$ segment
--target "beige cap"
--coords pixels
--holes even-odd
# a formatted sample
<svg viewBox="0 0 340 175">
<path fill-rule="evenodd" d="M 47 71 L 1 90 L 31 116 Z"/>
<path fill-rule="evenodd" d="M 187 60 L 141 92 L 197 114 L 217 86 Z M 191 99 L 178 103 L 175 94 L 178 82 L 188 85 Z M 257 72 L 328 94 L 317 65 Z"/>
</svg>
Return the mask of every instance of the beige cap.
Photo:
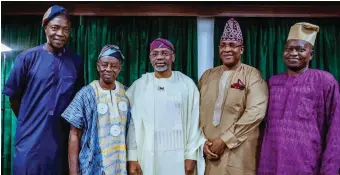
<svg viewBox="0 0 340 175">
<path fill-rule="evenodd" d="M 288 36 L 287 41 L 293 39 L 302 40 L 306 41 L 310 43 L 314 46 L 315 41 L 317 34 L 318 31 L 319 33 L 319 26 L 304 22 L 300 22 L 293 25 L 290 29 L 289 35 Z"/>
</svg>

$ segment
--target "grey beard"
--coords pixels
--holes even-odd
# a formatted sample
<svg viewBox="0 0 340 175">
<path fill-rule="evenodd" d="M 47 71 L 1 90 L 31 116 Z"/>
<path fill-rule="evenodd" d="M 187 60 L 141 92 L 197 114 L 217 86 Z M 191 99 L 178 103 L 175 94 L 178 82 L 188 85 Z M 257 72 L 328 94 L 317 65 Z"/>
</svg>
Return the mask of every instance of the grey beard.
<svg viewBox="0 0 340 175">
<path fill-rule="evenodd" d="M 163 72 L 167 70 L 168 68 L 168 66 L 167 65 L 160 67 L 154 66 L 154 69 L 158 72 Z"/>
</svg>

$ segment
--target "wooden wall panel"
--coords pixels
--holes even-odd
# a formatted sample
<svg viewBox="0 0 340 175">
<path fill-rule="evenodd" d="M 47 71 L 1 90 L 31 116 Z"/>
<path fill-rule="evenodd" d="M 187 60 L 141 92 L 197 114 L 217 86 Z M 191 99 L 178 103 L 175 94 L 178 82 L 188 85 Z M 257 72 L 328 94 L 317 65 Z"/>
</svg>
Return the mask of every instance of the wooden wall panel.
<svg viewBox="0 0 340 175">
<path fill-rule="evenodd" d="M 1 2 L 2 15 L 43 15 L 47 8 L 54 4 L 58 4 L 63 6 L 70 11 L 70 13 L 74 15 L 95 16 L 215 16 L 254 17 L 340 17 L 340 4 L 333 2 L 290 2 L 215 2 L 162 2 L 67 2 L 63 1 L 59 2 L 49 2 L 45 1 L 39 2 L 16 2 L 5 1 Z"/>
</svg>

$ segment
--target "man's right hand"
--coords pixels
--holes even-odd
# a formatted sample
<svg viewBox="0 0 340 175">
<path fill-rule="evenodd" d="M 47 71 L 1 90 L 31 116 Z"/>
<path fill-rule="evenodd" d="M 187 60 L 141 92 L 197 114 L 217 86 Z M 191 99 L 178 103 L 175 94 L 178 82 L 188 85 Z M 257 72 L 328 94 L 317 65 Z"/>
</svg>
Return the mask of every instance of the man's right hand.
<svg viewBox="0 0 340 175">
<path fill-rule="evenodd" d="M 128 174 L 131 175 L 143 175 L 142 169 L 141 168 L 138 162 L 139 161 L 128 161 Z"/>
<path fill-rule="evenodd" d="M 210 141 L 206 141 L 204 145 L 204 153 L 209 160 L 215 160 L 219 159 L 219 156 L 215 154 L 210 150 L 210 146 L 212 146 L 212 143 Z"/>
</svg>

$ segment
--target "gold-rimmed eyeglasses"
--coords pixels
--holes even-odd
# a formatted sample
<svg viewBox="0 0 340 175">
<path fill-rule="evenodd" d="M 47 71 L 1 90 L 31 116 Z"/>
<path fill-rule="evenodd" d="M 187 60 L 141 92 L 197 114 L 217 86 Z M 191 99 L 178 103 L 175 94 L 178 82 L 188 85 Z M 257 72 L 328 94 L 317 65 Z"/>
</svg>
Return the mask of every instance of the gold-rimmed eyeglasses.
<svg viewBox="0 0 340 175">
<path fill-rule="evenodd" d="M 227 49 L 228 47 L 232 49 L 234 49 L 238 47 L 242 47 L 244 45 L 232 44 L 226 44 L 218 46 L 220 49 Z"/>
<path fill-rule="evenodd" d="M 153 52 L 150 53 L 150 57 L 154 58 L 158 56 L 159 55 L 164 56 L 164 57 L 172 55 L 173 53 L 168 51 L 156 52 L 157 51 Z"/>
</svg>

